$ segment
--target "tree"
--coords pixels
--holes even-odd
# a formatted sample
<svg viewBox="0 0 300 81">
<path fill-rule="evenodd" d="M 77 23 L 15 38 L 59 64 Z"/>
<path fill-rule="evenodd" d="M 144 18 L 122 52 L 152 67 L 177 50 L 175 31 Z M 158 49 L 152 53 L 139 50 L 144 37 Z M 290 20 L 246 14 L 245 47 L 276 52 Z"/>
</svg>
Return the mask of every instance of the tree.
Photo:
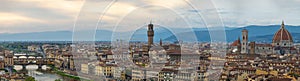
<svg viewBox="0 0 300 81">
<path fill-rule="evenodd" d="M 55 81 L 62 81 L 60 79 L 56 79 Z"/>
<path fill-rule="evenodd" d="M 35 78 L 30 76 L 29 76 L 25 78 L 25 81 L 35 81 Z"/>
</svg>

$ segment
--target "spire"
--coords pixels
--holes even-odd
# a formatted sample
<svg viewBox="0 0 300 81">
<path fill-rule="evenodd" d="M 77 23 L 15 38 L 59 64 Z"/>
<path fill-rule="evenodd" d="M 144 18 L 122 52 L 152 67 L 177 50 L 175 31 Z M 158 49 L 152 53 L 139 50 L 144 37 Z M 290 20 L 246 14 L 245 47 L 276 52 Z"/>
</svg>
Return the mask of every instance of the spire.
<svg viewBox="0 0 300 81">
<path fill-rule="evenodd" d="M 162 39 L 160 37 L 160 46 L 162 46 Z"/>
<path fill-rule="evenodd" d="M 151 19 L 149 24 L 148 25 L 148 30 L 153 30 L 153 28 L 152 19 Z"/>
<path fill-rule="evenodd" d="M 284 28 L 284 20 L 282 20 L 281 28 Z"/>
<path fill-rule="evenodd" d="M 153 27 L 152 20 L 151 18 L 149 25 L 152 25 Z"/>
</svg>

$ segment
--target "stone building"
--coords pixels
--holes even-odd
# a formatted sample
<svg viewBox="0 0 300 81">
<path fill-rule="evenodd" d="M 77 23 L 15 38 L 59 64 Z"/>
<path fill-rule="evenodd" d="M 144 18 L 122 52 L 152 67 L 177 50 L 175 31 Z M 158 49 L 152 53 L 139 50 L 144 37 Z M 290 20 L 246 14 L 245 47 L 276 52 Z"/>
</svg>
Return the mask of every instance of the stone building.
<svg viewBox="0 0 300 81">
<path fill-rule="evenodd" d="M 293 40 L 292 36 L 289 32 L 285 27 L 284 22 L 282 22 L 280 29 L 274 34 L 273 39 L 271 44 L 263 43 L 257 43 L 253 41 L 249 43 L 248 38 L 248 30 L 244 29 L 242 31 L 242 40 L 239 39 L 234 42 L 230 45 L 230 52 L 233 52 L 245 54 L 283 54 L 295 54 L 297 51 L 294 46 L 293 44 Z"/>
</svg>

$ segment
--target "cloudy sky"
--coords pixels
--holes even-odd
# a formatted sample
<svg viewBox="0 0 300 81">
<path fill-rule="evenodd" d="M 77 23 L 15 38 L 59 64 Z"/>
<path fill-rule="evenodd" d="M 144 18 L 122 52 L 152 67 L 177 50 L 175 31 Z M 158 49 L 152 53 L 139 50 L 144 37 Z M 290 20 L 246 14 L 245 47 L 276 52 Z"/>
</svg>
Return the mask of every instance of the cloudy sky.
<svg viewBox="0 0 300 81">
<path fill-rule="evenodd" d="M 207 23 L 218 21 L 216 19 L 220 19 L 225 26 L 234 27 L 241 27 L 249 25 L 279 25 L 283 19 L 288 25 L 300 25 L 300 0 L 210 0 L 212 1 L 206 0 L 205 1 L 199 0 L 86 0 L 88 1 L 82 0 L 0 0 L 0 33 L 17 33 L 32 32 L 55 31 L 70 31 L 74 30 L 74 26 L 82 26 L 75 29 L 78 30 L 88 30 L 101 29 L 121 31 L 132 31 L 144 26 L 151 21 L 155 24 L 163 26 L 180 28 L 189 27 L 206 27 Z M 216 24 L 222 24 L 221 22 Z"/>
</svg>

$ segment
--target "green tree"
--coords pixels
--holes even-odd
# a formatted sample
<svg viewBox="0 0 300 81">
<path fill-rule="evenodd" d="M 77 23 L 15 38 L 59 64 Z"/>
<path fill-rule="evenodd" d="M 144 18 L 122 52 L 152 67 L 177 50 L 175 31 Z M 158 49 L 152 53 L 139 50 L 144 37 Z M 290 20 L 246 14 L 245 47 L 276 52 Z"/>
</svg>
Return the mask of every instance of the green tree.
<svg viewBox="0 0 300 81">
<path fill-rule="evenodd" d="M 35 78 L 30 76 L 29 76 L 25 78 L 25 81 L 35 81 Z"/>
<path fill-rule="evenodd" d="M 60 79 L 56 79 L 55 81 L 62 81 Z"/>
</svg>

